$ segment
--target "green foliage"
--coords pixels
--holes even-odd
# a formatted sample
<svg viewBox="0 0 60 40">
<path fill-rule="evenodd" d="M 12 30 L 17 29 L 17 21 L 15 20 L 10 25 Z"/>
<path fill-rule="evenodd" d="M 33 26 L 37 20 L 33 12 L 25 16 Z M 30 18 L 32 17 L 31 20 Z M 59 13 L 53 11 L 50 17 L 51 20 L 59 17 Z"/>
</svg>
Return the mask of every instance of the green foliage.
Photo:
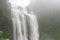
<svg viewBox="0 0 60 40">
<path fill-rule="evenodd" d="M 3 34 L 2 36 L 3 33 L 4 32 L 0 31 L 0 40 L 9 40 L 9 38 L 4 39 Z"/>
<path fill-rule="evenodd" d="M 60 17 L 54 15 L 50 16 L 47 15 L 43 17 L 42 18 L 40 22 L 41 26 L 40 24 L 41 28 L 41 35 L 44 36 L 44 34 L 48 34 L 44 37 L 49 37 L 52 39 L 53 38 L 56 40 L 60 40 Z M 49 36 L 47 36 L 47 35 L 48 35 Z"/>
<path fill-rule="evenodd" d="M 0 6 L 0 31 L 3 31 L 4 33 L 3 33 L 4 38 L 9 38 L 10 40 L 11 36 L 12 36 L 12 21 L 11 21 L 10 14 L 11 14 L 11 11 L 10 11 L 9 7 L 7 8 L 7 6 L 6 7 L 5 6 L 1 8 L 1 6 Z M 2 2 L 1 2 L 2 3 Z M 3 4 L 2 5 L 3 5 Z"/>
</svg>

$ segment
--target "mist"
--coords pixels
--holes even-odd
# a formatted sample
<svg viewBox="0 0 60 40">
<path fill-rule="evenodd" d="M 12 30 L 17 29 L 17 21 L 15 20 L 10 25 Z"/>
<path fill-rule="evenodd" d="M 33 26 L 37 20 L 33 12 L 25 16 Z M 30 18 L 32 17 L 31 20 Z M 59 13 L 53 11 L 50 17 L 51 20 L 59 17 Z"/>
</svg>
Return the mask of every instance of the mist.
<svg viewBox="0 0 60 40">
<path fill-rule="evenodd" d="M 39 40 L 60 40 L 60 0 L 31 0 L 31 4 L 25 8 L 29 9 L 27 10 L 29 11 L 31 7 L 32 9 L 32 10 L 36 16 L 38 21 L 39 28 L 39 32 L 40 36 L 39 34 L 40 38 Z M 4 36 L 3 34 L 4 38 L 10 38 L 12 40 L 12 38 L 13 32 L 11 31 L 13 31 L 11 17 L 11 6 L 10 2 L 9 4 L 7 0 L 0 0 L 0 30 L 4 32 Z M 8 31 L 7 32 L 7 30 L 8 30 Z M 7 36 L 6 37 L 6 35 L 7 35 Z M 9 35 L 9 36 L 8 37 L 8 35 Z"/>
</svg>

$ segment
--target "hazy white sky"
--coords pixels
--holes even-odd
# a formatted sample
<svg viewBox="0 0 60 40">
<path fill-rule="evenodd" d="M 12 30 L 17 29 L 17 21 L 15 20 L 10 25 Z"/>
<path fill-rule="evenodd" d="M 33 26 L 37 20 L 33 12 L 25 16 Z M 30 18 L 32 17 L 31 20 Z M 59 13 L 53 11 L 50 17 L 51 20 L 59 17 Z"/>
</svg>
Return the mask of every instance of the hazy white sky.
<svg viewBox="0 0 60 40">
<path fill-rule="evenodd" d="M 31 0 L 9 0 L 9 1 L 11 4 L 23 7 L 25 7 L 29 5 Z"/>
</svg>

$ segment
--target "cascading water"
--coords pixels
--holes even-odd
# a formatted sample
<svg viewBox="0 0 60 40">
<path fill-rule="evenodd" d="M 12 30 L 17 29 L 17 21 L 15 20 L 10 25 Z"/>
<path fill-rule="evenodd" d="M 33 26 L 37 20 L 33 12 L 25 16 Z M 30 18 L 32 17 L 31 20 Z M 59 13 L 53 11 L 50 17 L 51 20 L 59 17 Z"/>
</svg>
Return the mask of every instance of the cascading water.
<svg viewBox="0 0 60 40">
<path fill-rule="evenodd" d="M 32 10 L 30 13 L 29 12 L 28 14 L 27 9 L 22 9 L 21 11 L 18 7 L 18 6 L 15 5 L 14 7 L 11 3 L 11 12 L 13 25 L 13 40 L 39 40 L 39 36 L 38 27 L 38 23 L 36 17 L 33 12 Z M 27 27 L 27 25 L 28 25 L 28 26 Z M 28 30 L 28 28 L 29 28 L 29 29 Z"/>
<path fill-rule="evenodd" d="M 12 10 L 12 14 L 13 18 L 12 16 L 13 26 L 13 30 L 14 28 L 13 32 L 14 30 L 14 40 L 23 40 L 22 30 L 21 27 L 21 23 L 19 14 L 19 10 L 14 6 L 13 5 L 11 12 Z"/>
</svg>

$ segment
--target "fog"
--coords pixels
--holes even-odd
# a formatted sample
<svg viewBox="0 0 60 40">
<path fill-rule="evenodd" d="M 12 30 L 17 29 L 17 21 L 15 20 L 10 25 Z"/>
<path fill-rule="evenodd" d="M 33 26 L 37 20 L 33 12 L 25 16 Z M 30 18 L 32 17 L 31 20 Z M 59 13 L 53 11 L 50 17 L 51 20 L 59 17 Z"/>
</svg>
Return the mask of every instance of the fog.
<svg viewBox="0 0 60 40">
<path fill-rule="evenodd" d="M 60 26 L 59 24 L 60 24 L 59 20 L 60 20 L 60 0 L 37 0 L 35 2 L 34 1 L 32 2 L 32 8 L 33 8 L 33 10 L 37 16 L 38 22 L 39 23 L 39 30 L 40 30 L 40 33 L 41 35 L 40 35 L 41 40 L 59 40 L 59 38 L 58 37 L 60 37 L 60 36 L 58 36 L 59 35 L 59 32 L 60 30 L 59 29 L 60 28 L 59 26 Z M 51 35 L 48 37 L 48 35 Z M 57 35 L 58 34 L 58 35 Z M 49 38 L 50 37 L 50 38 Z M 52 37 L 52 38 L 51 38 Z"/>
<path fill-rule="evenodd" d="M 37 17 L 38 20 L 38 24 L 39 24 L 40 40 L 60 40 L 60 0 L 31 0 L 31 5 L 28 6 L 28 9 L 32 8 L 32 9 Z M 4 30 L 8 30 L 8 28 L 10 28 L 9 30 L 11 32 L 11 29 L 12 29 L 12 22 L 11 22 L 11 19 L 8 19 L 8 17 L 10 18 L 9 16 L 6 16 L 8 13 L 10 13 L 10 12 L 8 12 L 6 10 L 9 10 L 10 11 L 9 9 L 10 9 L 10 6 L 8 7 L 8 5 L 11 5 L 9 4 L 7 5 L 7 1 L 6 0 L 0 0 L 0 16 L 1 18 L 0 18 L 0 30 L 2 30 L 7 33 L 7 31 Z M 4 10 L 2 11 L 3 13 L 1 13 L 1 10 Z M 12 35 L 12 33 L 8 35 Z M 4 26 L 2 26 L 2 23 Z M 9 36 L 12 39 L 11 36 Z M 2 14 L 3 16 L 1 16 Z M 7 19 L 9 20 L 7 21 Z M 8 26 L 10 26 L 8 27 Z M 9 14 L 10 15 L 10 14 Z M 6 18 L 6 19 L 5 18 Z M 4 25 L 5 24 L 5 25 Z M 11 28 L 10 28 L 11 27 Z M 7 34 L 6 34 L 7 35 Z M 6 37 L 6 36 L 5 36 Z"/>
<path fill-rule="evenodd" d="M 58 0 L 37 0 L 39 1 L 34 2 L 36 3 L 32 2 L 33 6 L 32 4 L 34 10 L 37 10 L 35 12 L 39 11 L 37 12 L 40 12 L 36 14 L 40 15 L 38 14 L 43 15 L 45 14 L 45 15 L 49 14 L 53 14 L 51 13 L 56 14 L 52 12 L 55 11 L 53 12 L 58 12 L 60 8 L 60 3 L 59 5 L 60 1 Z"/>
</svg>

